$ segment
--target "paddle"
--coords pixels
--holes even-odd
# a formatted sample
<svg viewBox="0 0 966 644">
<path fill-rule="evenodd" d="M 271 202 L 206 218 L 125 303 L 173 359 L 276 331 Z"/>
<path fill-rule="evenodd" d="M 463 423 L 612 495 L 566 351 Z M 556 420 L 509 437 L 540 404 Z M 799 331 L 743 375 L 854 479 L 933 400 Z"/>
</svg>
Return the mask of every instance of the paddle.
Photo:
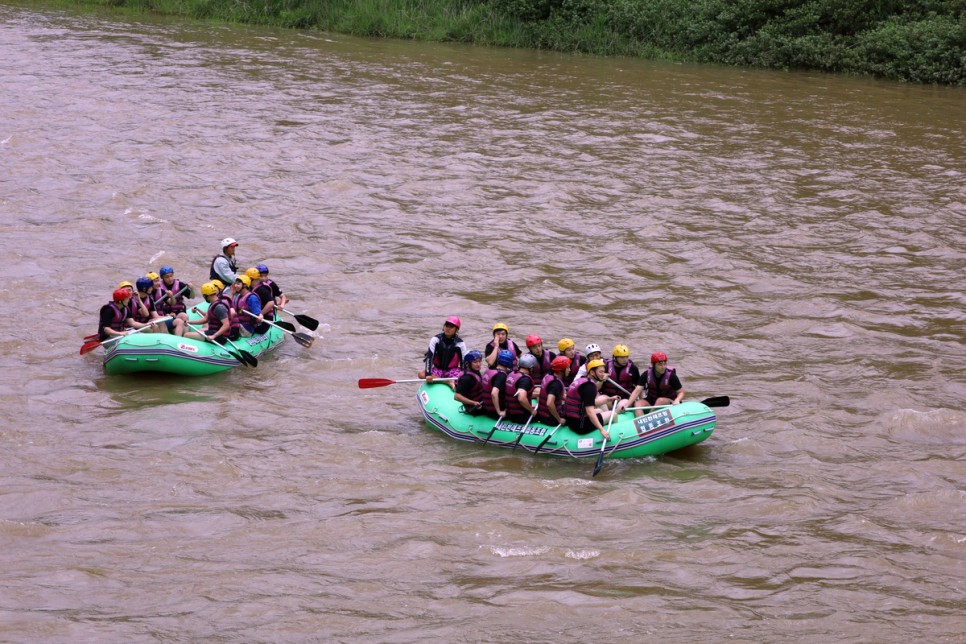
<svg viewBox="0 0 966 644">
<path fill-rule="evenodd" d="M 592 475 L 593 478 L 598 474 L 601 469 L 603 464 L 604 452 L 608 438 L 602 438 L 602 444 L 601 451 L 594 468 Z M 615 401 L 613 406 L 611 415 L 608 422 L 607 431 L 609 436 L 611 426 L 616 415 L 616 409 L 619 401 Z"/>
<path fill-rule="evenodd" d="M 563 422 L 557 425 L 553 430 L 536 448 L 533 453 L 534 455 L 538 453 L 541 448 L 545 445 L 559 428 L 563 426 Z"/>
<path fill-rule="evenodd" d="M 483 443 L 484 447 L 486 445 L 498 427 L 499 423 L 503 420 L 503 416 L 499 416 L 495 422 L 493 427 L 487 436 Z"/>
<path fill-rule="evenodd" d="M 97 348 L 114 342 L 124 337 L 138 333 L 146 329 L 152 328 L 157 323 L 173 319 L 169 316 L 152 320 L 144 326 L 127 332 L 121 335 L 111 337 L 102 342 L 96 339 L 84 342 L 80 350 L 80 355 L 84 355 Z"/>
<path fill-rule="evenodd" d="M 525 434 L 525 431 L 534 418 L 536 412 L 536 408 L 530 416 L 523 428 L 520 432 L 518 437 L 513 446 L 511 452 L 517 448 Z"/>
<path fill-rule="evenodd" d="M 730 397 L 726 395 L 722 396 L 718 396 L 710 397 L 700 401 L 703 404 L 708 407 L 726 407 L 730 405 Z M 638 410 L 657 409 L 670 407 L 674 405 L 663 405 L 661 406 L 652 406 L 630 407 L 626 408 L 626 410 Z"/>
<path fill-rule="evenodd" d="M 238 361 L 253 368 L 257 367 L 258 362 L 256 357 L 249 352 L 240 349 L 226 337 L 226 341 L 238 351 L 236 352 L 231 350 L 226 347 L 222 347 L 226 352 Z M 198 327 L 189 324 L 187 325 L 191 330 L 200 334 L 204 337 L 204 341 L 219 344 L 217 341 L 209 337 Z"/>
<path fill-rule="evenodd" d="M 306 334 L 294 331 L 294 326 L 289 323 L 282 322 L 277 323 L 264 320 L 265 323 L 280 329 L 285 332 L 291 334 L 299 344 L 307 348 L 311 347 L 314 342 L 314 338 Z M 242 311 L 252 317 L 257 319 L 258 316 L 246 310 Z M 290 329 L 285 327 L 291 327 L 291 331 Z"/>
<path fill-rule="evenodd" d="M 383 378 L 362 378 L 358 380 L 358 387 L 362 389 L 382 387 L 399 383 L 411 383 L 420 382 L 425 383 L 425 379 L 411 379 L 395 380 Z M 434 382 L 453 381 L 457 378 L 434 378 Z"/>
<path fill-rule="evenodd" d="M 294 317 L 295 320 L 301 325 L 313 331 L 317 330 L 319 323 L 316 319 L 304 314 L 298 314 L 292 313 L 285 309 L 278 307 L 282 311 Z"/>
</svg>

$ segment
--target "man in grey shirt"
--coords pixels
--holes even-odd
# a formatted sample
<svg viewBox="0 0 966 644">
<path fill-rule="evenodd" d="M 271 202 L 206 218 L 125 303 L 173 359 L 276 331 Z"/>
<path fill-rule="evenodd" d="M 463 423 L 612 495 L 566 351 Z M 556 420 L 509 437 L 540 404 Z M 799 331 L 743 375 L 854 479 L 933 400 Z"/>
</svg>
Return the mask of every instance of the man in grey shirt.
<svg viewBox="0 0 966 644">
<path fill-rule="evenodd" d="M 222 253 L 213 258 L 211 266 L 209 280 L 218 279 L 223 283 L 227 285 L 233 284 L 237 276 L 237 266 L 235 256 L 235 249 L 239 244 L 232 238 L 228 237 L 222 240 L 221 244 L 222 248 Z"/>
</svg>

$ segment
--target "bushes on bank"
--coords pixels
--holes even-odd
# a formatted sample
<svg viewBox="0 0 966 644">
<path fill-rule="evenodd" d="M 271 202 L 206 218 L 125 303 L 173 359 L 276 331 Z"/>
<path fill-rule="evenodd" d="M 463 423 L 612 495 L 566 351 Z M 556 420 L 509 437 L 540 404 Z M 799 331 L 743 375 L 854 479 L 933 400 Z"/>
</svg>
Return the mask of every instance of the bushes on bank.
<svg viewBox="0 0 966 644">
<path fill-rule="evenodd" d="M 966 0 L 77 0 L 89 3 L 195 17 L 326 30 L 356 35 L 448 41 L 671 59 L 779 69 L 800 69 L 871 75 L 901 81 L 966 85 Z"/>
</svg>

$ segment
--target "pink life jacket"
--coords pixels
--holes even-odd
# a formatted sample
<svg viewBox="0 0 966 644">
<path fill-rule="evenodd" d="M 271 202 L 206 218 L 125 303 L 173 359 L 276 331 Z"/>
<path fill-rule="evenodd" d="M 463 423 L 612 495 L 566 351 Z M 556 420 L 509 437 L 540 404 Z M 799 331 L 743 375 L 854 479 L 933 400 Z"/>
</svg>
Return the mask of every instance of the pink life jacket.
<svg viewBox="0 0 966 644">
<path fill-rule="evenodd" d="M 636 386 L 632 381 L 631 372 L 632 361 L 628 359 L 627 363 L 621 372 L 618 375 L 616 363 L 613 359 L 606 360 L 606 366 L 609 378 L 615 381 L 629 392 Z M 601 392 L 609 396 L 618 395 L 624 398 L 628 398 L 629 394 L 623 392 L 608 381 L 602 384 Z"/>
</svg>

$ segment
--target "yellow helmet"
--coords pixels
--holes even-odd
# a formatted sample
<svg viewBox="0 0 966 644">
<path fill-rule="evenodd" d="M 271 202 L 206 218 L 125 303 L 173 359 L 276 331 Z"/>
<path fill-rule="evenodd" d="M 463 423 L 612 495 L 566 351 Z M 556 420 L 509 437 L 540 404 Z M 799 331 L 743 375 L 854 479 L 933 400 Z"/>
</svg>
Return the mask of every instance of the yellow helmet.
<svg viewBox="0 0 966 644">
<path fill-rule="evenodd" d="M 250 280 L 254 281 L 260 279 L 260 271 L 256 268 L 253 267 L 246 269 L 244 274 L 250 278 Z"/>
<path fill-rule="evenodd" d="M 630 352 L 628 347 L 623 344 L 618 344 L 614 346 L 612 355 L 615 357 L 628 357 Z"/>
<path fill-rule="evenodd" d="M 215 295 L 219 293 L 220 289 L 212 282 L 205 282 L 201 287 L 201 292 L 203 296 Z"/>
<path fill-rule="evenodd" d="M 598 367 L 604 367 L 605 365 L 604 361 L 600 359 L 595 359 L 587 362 L 587 370 L 588 372 Z"/>
<path fill-rule="evenodd" d="M 251 288 L 251 280 L 246 274 L 241 274 L 236 277 L 236 281 L 242 282 L 247 288 Z"/>
<path fill-rule="evenodd" d="M 573 340 L 569 338 L 562 338 L 558 343 L 558 350 L 563 352 L 570 348 L 574 346 L 575 344 Z"/>
<path fill-rule="evenodd" d="M 504 323 L 500 322 L 502 323 L 496 323 L 493 327 L 493 329 L 492 329 L 494 333 L 499 330 L 505 331 L 508 335 L 509 331 L 508 326 Z"/>
<path fill-rule="evenodd" d="M 160 277 L 158 273 L 153 272 L 150 272 L 146 273 L 146 277 L 147 277 L 153 281 L 159 279 L 160 279 Z"/>
<path fill-rule="evenodd" d="M 124 288 L 129 288 L 133 290 L 134 286 L 131 282 L 127 281 L 124 281 L 120 282 L 117 288 L 119 289 Z"/>
<path fill-rule="evenodd" d="M 224 283 L 221 280 L 215 279 L 209 282 L 209 283 L 214 285 L 218 290 L 219 291 L 223 291 L 225 287 Z"/>
</svg>

